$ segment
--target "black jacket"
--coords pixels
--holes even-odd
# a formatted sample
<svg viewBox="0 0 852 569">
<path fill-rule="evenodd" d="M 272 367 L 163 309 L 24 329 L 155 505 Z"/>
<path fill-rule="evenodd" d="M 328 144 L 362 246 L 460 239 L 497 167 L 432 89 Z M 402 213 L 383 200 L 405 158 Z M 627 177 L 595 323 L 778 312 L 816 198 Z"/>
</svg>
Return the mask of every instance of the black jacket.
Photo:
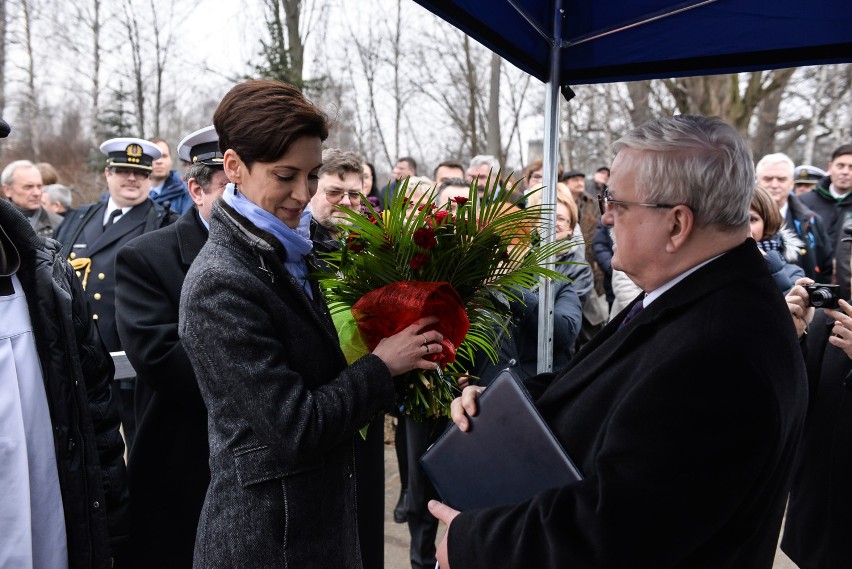
<svg viewBox="0 0 852 569">
<path fill-rule="evenodd" d="M 799 453 L 797 471 L 792 485 L 781 549 L 802 569 L 831 569 L 852 566 L 852 520 L 849 515 L 849 508 L 852 503 L 852 454 L 849 450 L 852 445 L 852 391 L 849 382 L 852 371 L 852 362 L 841 349 L 828 342 L 834 322 L 820 310 L 814 317 L 807 340 L 807 369 L 813 395 L 807 424 Z"/>
<path fill-rule="evenodd" d="M 124 446 L 120 433 L 116 402 L 110 399 L 109 383 L 115 369 L 90 317 L 79 281 L 60 252 L 60 243 L 36 235 L 26 219 L 5 202 L 0 201 L 0 223 L 19 252 L 21 265 L 17 273 L 26 295 L 37 346 L 53 428 L 57 463 L 65 517 L 70 568 L 110 568 L 110 556 L 127 541 L 128 529 L 128 497 L 124 459 Z"/>
<path fill-rule="evenodd" d="M 829 240 L 829 244 L 833 247 L 834 270 L 834 282 L 839 285 L 841 298 L 850 299 L 850 250 L 849 245 L 840 241 L 844 236 L 842 229 L 845 222 L 852 217 L 852 191 L 840 200 L 833 197 L 829 190 L 831 182 L 829 177 L 824 177 L 814 190 L 800 196 L 800 201 L 821 217 L 825 225 Z"/>
<path fill-rule="evenodd" d="M 791 467 L 806 412 L 807 388 L 804 366 L 789 312 L 752 239 L 701 267 L 661 295 L 623 328 L 618 328 L 632 306 L 628 306 L 589 342 L 554 381 L 551 374 L 539 375 L 544 392 L 528 381 L 538 409 L 581 471 L 585 479 L 543 492 L 518 505 L 464 511 L 453 520 L 448 536 L 450 564 L 456 569 L 503 567 L 589 567 L 754 569 L 771 567 L 788 492 Z"/>
<path fill-rule="evenodd" d="M 829 239 L 823 219 L 808 207 L 796 196 L 790 195 L 787 202 L 788 206 L 785 222 L 787 228 L 793 231 L 803 242 L 796 262 L 805 272 L 806 276 L 822 283 L 831 283 L 833 272 L 832 261 L 834 249 L 833 244 Z"/>
<path fill-rule="evenodd" d="M 191 567 L 197 525 L 210 477 L 208 463 L 207 414 L 192 366 L 178 335 L 178 313 L 182 284 L 190 266 L 207 240 L 207 232 L 194 206 L 173 225 L 138 236 L 119 249 L 116 260 L 116 321 L 121 343 L 137 374 L 135 393 L 135 411 L 138 428 L 128 463 L 129 482 L 133 500 L 131 504 L 132 557 L 137 567 Z"/>
</svg>

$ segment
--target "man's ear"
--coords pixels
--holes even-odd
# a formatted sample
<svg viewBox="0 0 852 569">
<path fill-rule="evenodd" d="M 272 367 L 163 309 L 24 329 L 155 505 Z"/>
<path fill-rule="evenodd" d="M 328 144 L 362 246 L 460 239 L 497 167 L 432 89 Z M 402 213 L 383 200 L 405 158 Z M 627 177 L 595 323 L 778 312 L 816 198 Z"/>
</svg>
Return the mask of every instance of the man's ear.
<svg viewBox="0 0 852 569">
<path fill-rule="evenodd" d="M 676 206 L 669 211 L 668 219 L 669 238 L 666 247 L 667 252 L 673 253 L 679 250 L 686 244 L 695 228 L 695 215 L 692 209 L 687 206 L 682 204 Z"/>
<path fill-rule="evenodd" d="M 187 182 L 188 191 L 190 195 L 192 200 L 196 205 L 200 207 L 203 202 L 202 193 L 203 195 L 203 190 L 200 184 L 196 180 L 195 178 L 189 178 Z"/>
<path fill-rule="evenodd" d="M 223 163 L 224 171 L 230 182 L 238 185 L 242 182 L 241 177 L 246 173 L 246 167 L 245 165 L 237 153 L 231 149 L 227 149 L 223 156 Z"/>
</svg>

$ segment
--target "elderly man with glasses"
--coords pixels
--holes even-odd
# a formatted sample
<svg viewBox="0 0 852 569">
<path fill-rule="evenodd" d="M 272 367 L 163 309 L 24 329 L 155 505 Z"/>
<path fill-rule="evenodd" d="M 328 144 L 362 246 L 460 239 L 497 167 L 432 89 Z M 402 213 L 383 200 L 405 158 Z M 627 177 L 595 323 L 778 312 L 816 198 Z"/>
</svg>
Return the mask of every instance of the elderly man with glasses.
<svg viewBox="0 0 852 569">
<path fill-rule="evenodd" d="M 521 503 L 458 512 L 436 501 L 429 510 L 449 526 L 437 555 L 442 569 L 596 567 L 771 569 L 790 485 L 792 468 L 807 409 L 807 380 L 795 330 L 786 306 L 748 229 L 755 170 L 747 143 L 734 128 L 715 117 L 677 116 L 657 119 L 639 127 L 616 142 L 609 187 L 602 197 L 602 221 L 615 232 L 613 267 L 626 273 L 643 291 L 557 374 L 544 374 L 525 381 L 539 412 L 585 477 L 542 492 Z M 462 430 L 468 430 L 482 387 L 468 387 L 452 405 L 452 417 Z M 459 472 L 458 483 L 464 483 L 469 473 Z M 480 409 L 484 419 L 490 407 Z"/>
<path fill-rule="evenodd" d="M 135 138 L 116 138 L 105 141 L 99 148 L 107 158 L 104 172 L 109 194 L 108 200 L 82 206 L 64 221 L 55 235 L 55 239 L 63 245 L 61 254 L 70 261 L 82 283 L 92 314 L 108 352 L 123 351 L 116 325 L 115 312 L 115 260 L 119 249 L 131 239 L 169 224 L 177 218 L 149 199 L 150 183 L 149 179 L 153 162 L 161 153 L 157 146 L 146 140 Z M 113 385 L 121 396 L 121 415 L 127 447 L 131 448 L 135 433 L 135 420 L 133 400 L 134 378 L 120 380 L 119 386 Z"/>
</svg>

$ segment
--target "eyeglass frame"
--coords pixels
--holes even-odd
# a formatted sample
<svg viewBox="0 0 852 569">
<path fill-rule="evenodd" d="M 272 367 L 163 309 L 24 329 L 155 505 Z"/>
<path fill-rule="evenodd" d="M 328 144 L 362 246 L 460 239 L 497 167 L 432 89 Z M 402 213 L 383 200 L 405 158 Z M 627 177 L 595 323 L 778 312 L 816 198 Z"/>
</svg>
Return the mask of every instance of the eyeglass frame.
<svg viewBox="0 0 852 569">
<path fill-rule="evenodd" d="M 619 205 L 635 205 L 654 208 L 672 209 L 680 205 L 687 205 L 685 204 L 667 204 L 644 202 L 639 202 L 619 200 L 615 200 L 610 197 L 608 185 L 606 186 L 598 194 L 597 199 L 601 215 L 605 215 L 608 210 L 608 204 Z"/>
<path fill-rule="evenodd" d="M 118 166 L 110 166 L 109 168 L 113 174 L 123 178 L 129 178 L 131 174 L 140 179 L 150 179 L 152 171 L 144 170 L 137 168 Z"/>
<path fill-rule="evenodd" d="M 363 196 L 361 192 L 351 192 L 335 189 L 327 190 L 329 189 L 323 189 L 327 200 L 331 203 L 335 205 L 339 204 L 343 200 L 344 195 L 348 197 L 351 203 L 361 203 L 363 200 Z M 338 199 L 330 199 L 334 195 L 338 195 Z M 332 192 L 331 197 L 328 191 Z"/>
</svg>

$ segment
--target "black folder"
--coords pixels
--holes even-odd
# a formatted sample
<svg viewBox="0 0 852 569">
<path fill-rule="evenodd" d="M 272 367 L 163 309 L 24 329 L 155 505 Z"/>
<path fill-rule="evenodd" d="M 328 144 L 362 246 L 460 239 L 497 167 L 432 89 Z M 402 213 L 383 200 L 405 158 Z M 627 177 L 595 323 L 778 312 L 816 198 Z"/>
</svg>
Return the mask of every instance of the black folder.
<svg viewBox="0 0 852 569">
<path fill-rule="evenodd" d="M 470 418 L 470 428 L 465 433 L 452 424 L 419 460 L 444 503 L 460 511 L 469 509 L 519 503 L 542 491 L 582 480 L 581 474 L 542 418 L 524 387 L 511 371 L 505 369 L 477 399 L 478 411 L 475 417 Z"/>
</svg>

